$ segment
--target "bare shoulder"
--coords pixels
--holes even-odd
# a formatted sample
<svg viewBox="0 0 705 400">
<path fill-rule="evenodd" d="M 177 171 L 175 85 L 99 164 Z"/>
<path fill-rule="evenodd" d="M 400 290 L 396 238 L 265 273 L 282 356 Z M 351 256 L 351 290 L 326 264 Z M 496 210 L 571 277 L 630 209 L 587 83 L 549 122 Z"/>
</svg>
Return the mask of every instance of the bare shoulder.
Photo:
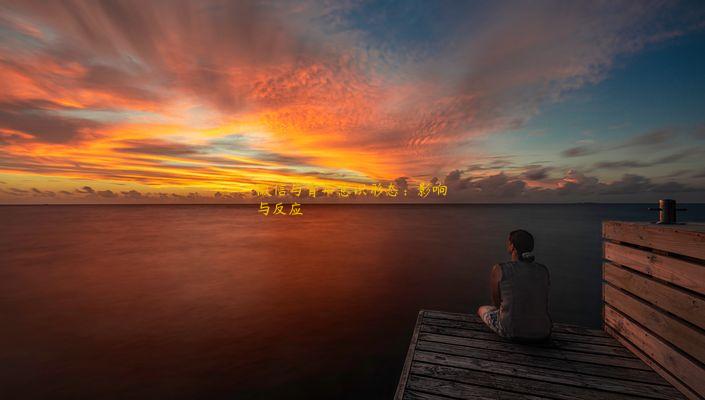
<svg viewBox="0 0 705 400">
<path fill-rule="evenodd" d="M 502 268 L 501 263 L 497 263 L 493 265 L 491 271 L 491 275 L 494 277 L 501 277 L 502 273 Z"/>
</svg>

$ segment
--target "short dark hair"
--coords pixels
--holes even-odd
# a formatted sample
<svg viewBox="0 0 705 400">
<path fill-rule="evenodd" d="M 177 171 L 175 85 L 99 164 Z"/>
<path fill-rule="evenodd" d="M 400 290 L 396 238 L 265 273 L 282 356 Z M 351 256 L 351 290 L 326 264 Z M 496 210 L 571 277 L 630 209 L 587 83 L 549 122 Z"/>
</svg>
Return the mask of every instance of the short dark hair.
<svg viewBox="0 0 705 400">
<path fill-rule="evenodd" d="M 534 248 L 534 238 L 528 231 L 521 229 L 512 231 L 509 235 L 509 240 L 512 244 L 516 250 L 518 254 L 520 259 L 523 259 L 522 254 L 526 252 L 531 252 Z"/>
</svg>

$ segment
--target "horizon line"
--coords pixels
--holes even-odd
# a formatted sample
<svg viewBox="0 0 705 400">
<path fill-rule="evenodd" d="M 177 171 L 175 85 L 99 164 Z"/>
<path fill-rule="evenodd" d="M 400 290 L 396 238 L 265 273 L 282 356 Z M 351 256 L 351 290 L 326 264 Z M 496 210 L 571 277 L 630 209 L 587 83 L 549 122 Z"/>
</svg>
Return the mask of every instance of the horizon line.
<svg viewBox="0 0 705 400">
<path fill-rule="evenodd" d="M 449 203 L 427 202 L 382 202 L 376 203 L 350 202 L 346 203 L 342 202 L 326 202 L 298 203 L 302 205 L 353 205 L 358 206 L 363 205 L 367 206 L 372 205 L 436 205 L 440 206 L 445 205 L 548 205 L 583 205 L 587 204 L 606 205 L 652 205 L 658 202 L 594 202 L 587 201 L 583 202 L 480 202 L 476 203 L 472 202 L 457 202 Z M 0 206 L 185 206 L 183 205 L 196 206 L 212 205 L 215 206 L 245 206 L 260 205 L 259 201 L 254 203 L 0 203 Z M 677 204 L 705 205 L 705 202 L 684 202 Z M 294 202 L 279 202 L 285 204 L 290 204 Z"/>
</svg>

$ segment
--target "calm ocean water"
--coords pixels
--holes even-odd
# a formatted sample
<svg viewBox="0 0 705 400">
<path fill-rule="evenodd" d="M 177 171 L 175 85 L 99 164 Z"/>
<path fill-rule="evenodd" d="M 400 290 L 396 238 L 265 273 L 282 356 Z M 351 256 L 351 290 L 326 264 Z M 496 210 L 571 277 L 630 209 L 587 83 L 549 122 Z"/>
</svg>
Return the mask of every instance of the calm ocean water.
<svg viewBox="0 0 705 400">
<path fill-rule="evenodd" d="M 392 398 L 418 310 L 422 308 L 470 312 L 489 300 L 488 276 L 492 264 L 506 259 L 505 242 L 508 231 L 522 227 L 535 234 L 537 261 L 547 264 L 552 276 L 551 311 L 555 321 L 600 326 L 601 220 L 610 219 L 649 221 L 657 216 L 643 205 L 484 205 L 328 206 L 304 204 L 302 217 L 263 217 L 251 206 L 0 206 L 0 398 L 118 399 L 273 398 Z M 705 205 L 687 205 L 681 220 L 705 221 Z"/>
</svg>

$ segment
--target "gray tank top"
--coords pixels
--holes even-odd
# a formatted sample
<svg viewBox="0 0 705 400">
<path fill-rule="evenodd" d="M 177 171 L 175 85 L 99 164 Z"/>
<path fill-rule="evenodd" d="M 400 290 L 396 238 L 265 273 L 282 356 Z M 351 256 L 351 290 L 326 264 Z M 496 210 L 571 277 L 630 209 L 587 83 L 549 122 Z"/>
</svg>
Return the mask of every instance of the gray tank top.
<svg viewBox="0 0 705 400">
<path fill-rule="evenodd" d="M 550 336 L 552 323 L 548 310 L 548 300 L 550 281 L 548 270 L 544 265 L 534 262 L 513 261 L 499 264 L 501 266 L 502 276 L 500 283 L 501 303 L 499 316 L 501 325 L 507 337 L 521 339 L 541 339 Z"/>
</svg>

